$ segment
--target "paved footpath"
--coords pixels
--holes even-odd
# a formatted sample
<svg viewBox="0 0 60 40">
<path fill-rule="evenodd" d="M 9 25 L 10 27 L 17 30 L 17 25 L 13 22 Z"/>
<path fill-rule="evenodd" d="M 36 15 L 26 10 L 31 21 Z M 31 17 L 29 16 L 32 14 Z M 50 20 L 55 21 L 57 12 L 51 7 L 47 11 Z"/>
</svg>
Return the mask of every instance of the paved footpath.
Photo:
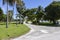
<svg viewBox="0 0 60 40">
<path fill-rule="evenodd" d="M 42 26 L 35 25 L 29 24 L 25 24 L 30 28 L 31 28 L 30 32 L 26 34 L 16 38 L 10 40 L 60 40 L 60 27 L 54 27 Z"/>
</svg>

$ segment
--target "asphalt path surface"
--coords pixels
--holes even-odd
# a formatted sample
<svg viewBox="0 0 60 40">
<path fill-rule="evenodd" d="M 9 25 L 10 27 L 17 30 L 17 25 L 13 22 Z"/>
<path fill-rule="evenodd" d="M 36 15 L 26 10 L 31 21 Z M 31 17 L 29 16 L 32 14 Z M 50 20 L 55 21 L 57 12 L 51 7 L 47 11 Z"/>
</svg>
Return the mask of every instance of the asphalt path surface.
<svg viewBox="0 0 60 40">
<path fill-rule="evenodd" d="M 60 27 L 56 27 L 55 25 L 55 27 L 51 26 L 42 26 L 38 25 L 26 24 L 29 28 L 31 28 L 30 32 L 29 32 L 26 34 L 16 38 L 10 39 L 13 40 L 60 40 Z"/>
</svg>

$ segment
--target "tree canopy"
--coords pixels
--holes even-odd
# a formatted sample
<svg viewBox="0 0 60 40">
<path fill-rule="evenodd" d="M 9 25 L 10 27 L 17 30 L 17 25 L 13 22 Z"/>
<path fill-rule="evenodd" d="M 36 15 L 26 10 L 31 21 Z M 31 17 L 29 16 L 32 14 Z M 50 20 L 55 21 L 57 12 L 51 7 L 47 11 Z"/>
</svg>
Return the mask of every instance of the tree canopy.
<svg viewBox="0 0 60 40">
<path fill-rule="evenodd" d="M 0 21 L 1 21 L 5 20 L 6 16 L 4 13 L 3 15 L 3 11 L 0 7 Z"/>
<path fill-rule="evenodd" d="M 54 0 L 54 2 L 50 4 L 50 5 L 45 8 L 46 15 L 47 19 L 53 21 L 54 24 L 56 20 L 60 19 L 60 2 L 55 2 Z"/>
</svg>

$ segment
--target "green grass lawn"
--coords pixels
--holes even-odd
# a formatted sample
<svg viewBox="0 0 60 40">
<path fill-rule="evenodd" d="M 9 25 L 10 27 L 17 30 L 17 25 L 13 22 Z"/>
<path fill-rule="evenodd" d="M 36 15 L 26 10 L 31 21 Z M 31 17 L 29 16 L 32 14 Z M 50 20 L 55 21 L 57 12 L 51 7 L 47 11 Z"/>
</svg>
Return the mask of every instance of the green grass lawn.
<svg viewBox="0 0 60 40">
<path fill-rule="evenodd" d="M 26 26 L 27 25 L 22 24 L 18 24 L 16 28 L 16 24 L 9 24 L 9 27 L 7 29 L 5 24 L 1 24 L 0 22 L 0 40 L 10 38 L 14 38 L 22 35 L 26 33 L 31 29 Z"/>
</svg>

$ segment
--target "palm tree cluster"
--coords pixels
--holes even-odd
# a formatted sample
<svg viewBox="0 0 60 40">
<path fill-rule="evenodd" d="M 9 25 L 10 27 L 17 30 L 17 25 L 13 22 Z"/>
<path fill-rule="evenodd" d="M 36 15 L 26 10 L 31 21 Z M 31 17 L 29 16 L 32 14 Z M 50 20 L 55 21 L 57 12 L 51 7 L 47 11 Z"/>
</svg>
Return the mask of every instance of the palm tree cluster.
<svg viewBox="0 0 60 40">
<path fill-rule="evenodd" d="M 14 10 L 14 6 L 15 2 L 17 7 L 17 4 L 19 6 L 21 6 L 17 8 L 17 10 L 20 14 L 20 9 L 19 11 L 18 8 L 21 9 L 20 7 L 22 7 L 24 5 L 23 1 L 19 0 L 3 0 L 3 6 L 6 2 L 7 6 L 7 15 L 6 20 L 7 18 L 6 24 L 6 28 L 8 28 L 8 5 L 13 6 L 13 10 Z"/>
</svg>

